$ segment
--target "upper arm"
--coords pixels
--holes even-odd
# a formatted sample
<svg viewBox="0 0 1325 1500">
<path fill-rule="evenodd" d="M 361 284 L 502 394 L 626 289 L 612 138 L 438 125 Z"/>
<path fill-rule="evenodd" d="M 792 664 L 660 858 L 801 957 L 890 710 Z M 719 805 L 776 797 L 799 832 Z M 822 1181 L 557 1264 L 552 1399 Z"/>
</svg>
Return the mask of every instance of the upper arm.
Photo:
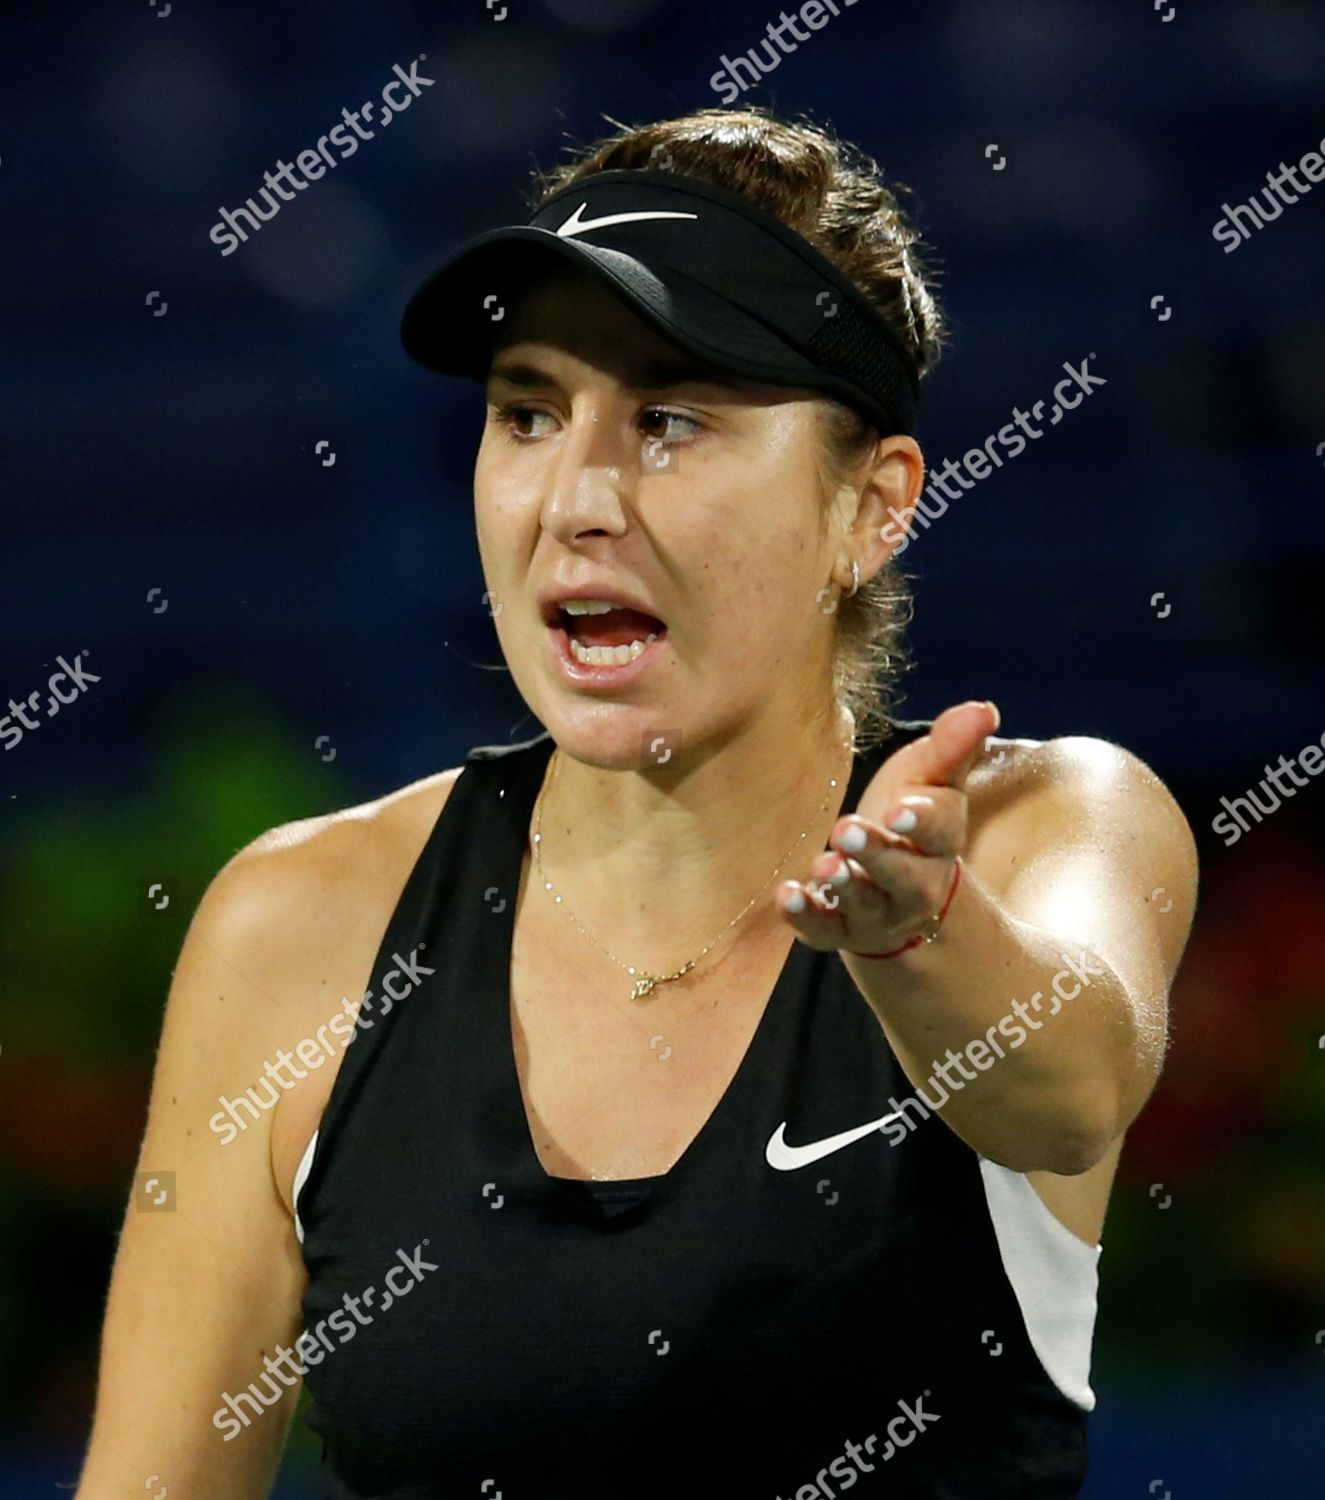
<svg viewBox="0 0 1325 1500">
<path fill-rule="evenodd" d="M 250 845 L 216 876 L 194 915 L 170 985 L 135 1183 L 120 1237 L 104 1319 L 94 1429 L 76 1500 L 141 1500 L 151 1475 L 177 1500 L 253 1500 L 268 1494 L 297 1397 L 295 1389 L 230 1439 L 213 1420 L 225 1399 L 266 1376 L 263 1356 L 295 1343 L 305 1278 L 298 1244 L 273 1182 L 268 1153 L 269 1114 L 227 1144 L 208 1125 L 223 1092 L 232 1096 L 259 1082 L 282 1003 L 271 955 L 281 916 L 299 898 L 289 851 L 258 852 Z M 149 1195 L 139 1187 L 147 1177 L 158 1181 Z"/>
<path fill-rule="evenodd" d="M 1167 997 L 1189 934 L 1195 907 L 1198 871 L 1195 844 L 1189 825 L 1168 789 L 1149 767 L 1125 749 L 1100 739 L 1072 736 L 1031 745 L 1016 752 L 1003 790 L 990 792 L 991 811 L 975 835 L 994 856 L 989 865 L 1003 873 L 995 887 L 1001 903 L 1012 916 L 1062 938 L 1064 945 L 1091 948 L 1116 974 L 1124 990 L 1150 1090 L 1161 1066 L 1167 1035 Z M 1134 1098 L 1129 1120 L 1145 1099 Z"/>
</svg>

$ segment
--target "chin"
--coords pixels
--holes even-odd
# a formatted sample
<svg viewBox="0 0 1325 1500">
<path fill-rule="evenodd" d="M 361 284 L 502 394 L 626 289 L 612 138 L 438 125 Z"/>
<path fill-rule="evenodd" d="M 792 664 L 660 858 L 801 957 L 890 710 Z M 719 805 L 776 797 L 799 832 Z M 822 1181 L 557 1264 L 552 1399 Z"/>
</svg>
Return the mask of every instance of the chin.
<svg viewBox="0 0 1325 1500">
<path fill-rule="evenodd" d="M 546 706 L 535 714 L 552 737 L 562 754 L 603 770 L 649 771 L 677 764 L 684 746 L 693 738 L 693 731 L 653 706 L 627 704 L 559 703 Z"/>
</svg>

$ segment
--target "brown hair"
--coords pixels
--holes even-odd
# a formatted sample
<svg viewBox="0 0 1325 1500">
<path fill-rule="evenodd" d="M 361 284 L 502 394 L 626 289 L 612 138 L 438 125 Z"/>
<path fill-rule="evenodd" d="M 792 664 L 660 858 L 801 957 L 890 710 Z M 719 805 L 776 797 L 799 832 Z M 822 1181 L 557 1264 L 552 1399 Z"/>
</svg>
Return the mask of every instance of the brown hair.
<svg viewBox="0 0 1325 1500">
<path fill-rule="evenodd" d="M 682 117 L 631 127 L 605 116 L 618 132 L 574 151 L 574 159 L 535 175 L 533 208 L 564 187 L 602 171 L 656 168 L 691 176 L 740 194 L 773 214 L 823 252 L 887 318 L 911 354 L 922 378 L 938 359 L 945 336 L 943 317 L 927 283 L 935 276 L 923 261 L 918 232 L 898 202 L 897 189 L 888 185 L 874 159 L 809 120 L 782 121 L 760 105 L 737 109 L 705 108 Z M 900 677 L 910 666 L 903 638 L 911 613 L 911 589 L 892 556 L 853 597 L 838 599 L 833 691 L 855 716 L 858 748 L 866 749 L 883 738 Z M 843 403 L 822 397 L 824 503 L 820 523 L 827 526 L 830 498 L 881 435 L 868 420 Z"/>
</svg>

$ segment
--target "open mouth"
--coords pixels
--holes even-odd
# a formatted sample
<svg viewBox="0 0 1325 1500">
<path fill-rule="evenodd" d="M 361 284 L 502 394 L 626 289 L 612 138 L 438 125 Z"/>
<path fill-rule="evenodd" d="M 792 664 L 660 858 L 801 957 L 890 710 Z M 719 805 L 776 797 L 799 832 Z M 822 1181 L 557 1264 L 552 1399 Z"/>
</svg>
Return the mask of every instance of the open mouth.
<svg viewBox="0 0 1325 1500">
<path fill-rule="evenodd" d="M 567 663 L 599 670 L 628 666 L 668 633 L 667 621 L 620 604 L 604 608 L 602 603 L 590 604 L 573 603 L 550 606 L 543 617 Z"/>
<path fill-rule="evenodd" d="M 575 606 L 569 608 L 563 605 L 559 607 L 554 627 L 565 633 L 568 654 L 578 664 L 591 667 L 624 666 L 638 659 L 653 643 L 666 635 L 667 629 L 665 622 L 649 614 L 622 606 L 608 608 Z"/>
</svg>

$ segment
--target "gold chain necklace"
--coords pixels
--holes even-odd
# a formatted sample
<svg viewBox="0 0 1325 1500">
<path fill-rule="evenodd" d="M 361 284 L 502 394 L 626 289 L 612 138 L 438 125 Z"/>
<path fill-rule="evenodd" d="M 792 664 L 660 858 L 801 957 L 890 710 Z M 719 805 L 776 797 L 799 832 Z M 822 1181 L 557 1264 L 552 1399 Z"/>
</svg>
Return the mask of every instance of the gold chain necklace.
<svg viewBox="0 0 1325 1500">
<path fill-rule="evenodd" d="M 656 975 L 624 963 L 594 939 L 578 921 L 544 874 L 541 859 L 541 807 L 549 776 L 540 788 L 535 805 L 534 831 L 532 837 L 536 867 L 545 890 L 551 893 L 583 936 L 615 963 L 636 978 L 629 997 L 633 1000 L 644 999 L 659 985 L 676 979 L 689 972 L 752 907 L 808 834 L 809 826 L 804 830 L 776 866 L 768 880 L 742 909 L 705 948 L 672 974 Z M 844 778 L 832 777 L 828 791 L 816 810 L 811 826 Z"/>
</svg>

